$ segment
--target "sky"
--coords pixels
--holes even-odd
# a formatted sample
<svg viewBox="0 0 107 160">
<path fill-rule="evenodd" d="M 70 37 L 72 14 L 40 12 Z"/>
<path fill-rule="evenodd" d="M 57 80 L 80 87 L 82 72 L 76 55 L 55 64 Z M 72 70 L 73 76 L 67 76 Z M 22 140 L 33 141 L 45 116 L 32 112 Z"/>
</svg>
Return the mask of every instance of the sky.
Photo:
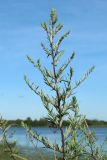
<svg viewBox="0 0 107 160">
<path fill-rule="evenodd" d="M 38 119 L 42 117 L 46 116 L 47 113 L 39 97 L 34 94 L 28 87 L 25 83 L 24 78 L 24 74 L 28 75 L 32 82 L 34 82 L 42 88 L 45 88 L 40 73 L 29 64 L 26 58 L 26 55 L 31 55 L 35 61 L 40 57 L 43 65 L 48 64 L 40 45 L 42 40 L 42 42 L 47 43 L 45 33 L 42 31 L 40 23 L 44 21 L 49 22 L 49 16 L 51 8 L 56 8 L 58 16 L 58 21 L 62 23 L 64 27 L 62 32 L 69 30 L 71 31 L 71 35 L 64 41 L 62 47 L 65 51 L 65 58 L 62 60 L 66 60 L 69 55 L 73 51 L 77 52 L 72 64 L 74 71 L 74 82 L 80 78 L 90 67 L 94 65 L 95 69 L 85 82 L 75 91 L 75 95 L 77 96 L 79 104 L 81 114 L 85 115 L 89 119 L 107 120 L 107 52 L 107 0 L 66 0 L 44 0 L 46 1 L 38 0 L 0 0 L 0 113 L 4 118 L 9 119 L 15 119 L 19 118 L 24 119 L 30 117 L 33 119 Z"/>
</svg>

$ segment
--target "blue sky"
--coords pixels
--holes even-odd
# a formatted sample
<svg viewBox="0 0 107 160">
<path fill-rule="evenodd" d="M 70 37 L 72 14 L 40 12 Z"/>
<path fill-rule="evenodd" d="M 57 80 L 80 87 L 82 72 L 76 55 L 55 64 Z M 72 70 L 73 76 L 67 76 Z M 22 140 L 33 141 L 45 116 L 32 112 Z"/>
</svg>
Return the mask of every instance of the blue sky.
<svg viewBox="0 0 107 160">
<path fill-rule="evenodd" d="M 76 56 L 73 62 L 74 74 L 74 81 L 78 80 L 78 78 L 86 72 L 88 68 L 95 64 L 95 68 L 96 67 L 94 71 L 79 89 L 76 90 L 76 94 L 78 98 L 80 109 L 82 114 L 86 115 L 90 119 L 100 119 L 107 120 L 107 63 L 107 0 L 66 0 L 68 1 L 60 0 L 56 1 L 48 0 L 43 1 L 41 0 L 0 0 L 0 112 L 3 117 L 9 119 L 32 117 L 33 119 L 42 117 L 46 115 L 46 112 L 40 100 L 37 96 L 33 94 L 25 83 L 23 78 L 24 74 L 27 74 L 31 80 L 43 87 L 43 82 L 39 73 L 27 62 L 26 55 L 28 54 L 32 56 L 35 60 L 40 57 L 44 65 L 45 63 L 44 55 L 40 45 L 41 41 L 45 42 L 45 33 L 41 29 L 40 24 L 44 21 L 48 21 L 51 8 L 56 8 L 58 13 L 59 20 L 64 26 L 63 31 L 67 30 L 71 30 L 71 34 L 68 39 L 67 38 L 63 44 L 63 47 L 65 51 L 65 60 L 73 50 L 76 52 Z"/>
</svg>

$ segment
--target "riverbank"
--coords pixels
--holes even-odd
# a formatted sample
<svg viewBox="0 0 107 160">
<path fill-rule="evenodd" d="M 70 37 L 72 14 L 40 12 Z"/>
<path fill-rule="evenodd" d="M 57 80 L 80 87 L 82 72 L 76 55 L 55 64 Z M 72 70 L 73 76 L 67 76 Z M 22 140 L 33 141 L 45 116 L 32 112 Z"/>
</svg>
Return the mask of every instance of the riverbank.
<svg viewBox="0 0 107 160">
<path fill-rule="evenodd" d="M 20 146 L 16 147 L 18 148 L 20 155 L 28 160 L 54 160 L 54 155 L 52 154 L 55 154 L 51 151 L 49 151 L 47 150 L 42 148 L 38 148 L 34 149 L 35 148 L 25 147 Z M 0 160 L 12 160 L 12 159 L 8 153 L 5 148 L 4 149 L 2 145 L 0 145 Z M 19 160 L 19 158 L 16 158 L 16 160 Z"/>
</svg>

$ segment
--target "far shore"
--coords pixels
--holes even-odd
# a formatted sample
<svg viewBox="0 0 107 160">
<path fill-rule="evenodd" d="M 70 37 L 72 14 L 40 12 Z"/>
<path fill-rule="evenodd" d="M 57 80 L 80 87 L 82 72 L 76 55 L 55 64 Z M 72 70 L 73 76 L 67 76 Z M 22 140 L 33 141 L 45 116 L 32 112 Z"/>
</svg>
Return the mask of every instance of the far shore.
<svg viewBox="0 0 107 160">
<path fill-rule="evenodd" d="M 14 125 L 16 127 L 21 127 L 21 123 L 22 121 L 28 125 L 28 126 L 33 127 L 49 127 L 48 122 L 45 118 L 42 118 L 38 120 L 37 119 L 33 120 L 29 117 L 28 118 L 24 120 L 20 119 L 12 120 L 8 120 L 8 123 Z M 101 127 L 105 127 L 106 129 L 107 125 L 107 121 L 99 120 L 95 120 L 97 119 L 91 120 L 88 119 L 86 120 L 89 127 L 93 127 L 96 128 Z M 69 125 L 69 122 L 65 120 L 63 124 L 65 128 L 66 127 Z"/>
</svg>

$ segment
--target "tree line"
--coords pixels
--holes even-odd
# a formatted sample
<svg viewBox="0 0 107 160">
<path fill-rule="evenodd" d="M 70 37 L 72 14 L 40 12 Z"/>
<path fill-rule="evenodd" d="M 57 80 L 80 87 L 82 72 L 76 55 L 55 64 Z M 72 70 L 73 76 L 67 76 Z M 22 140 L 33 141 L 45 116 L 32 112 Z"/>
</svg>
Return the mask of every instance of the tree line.
<svg viewBox="0 0 107 160">
<path fill-rule="evenodd" d="M 22 121 L 28 125 L 32 127 L 48 127 L 48 120 L 44 118 L 40 118 L 38 121 L 38 119 L 34 119 L 34 120 L 31 118 L 29 117 L 24 120 L 21 119 L 11 120 L 8 121 L 9 124 L 13 124 L 18 127 L 22 126 L 21 125 L 21 123 Z M 105 126 L 106 128 L 107 124 L 107 121 L 94 119 L 92 120 L 86 119 L 87 123 L 91 128 L 91 126 L 94 127 L 92 126 L 98 127 L 96 126 L 101 127 Z M 69 126 L 69 121 L 65 120 L 64 121 L 64 127 Z"/>
</svg>

